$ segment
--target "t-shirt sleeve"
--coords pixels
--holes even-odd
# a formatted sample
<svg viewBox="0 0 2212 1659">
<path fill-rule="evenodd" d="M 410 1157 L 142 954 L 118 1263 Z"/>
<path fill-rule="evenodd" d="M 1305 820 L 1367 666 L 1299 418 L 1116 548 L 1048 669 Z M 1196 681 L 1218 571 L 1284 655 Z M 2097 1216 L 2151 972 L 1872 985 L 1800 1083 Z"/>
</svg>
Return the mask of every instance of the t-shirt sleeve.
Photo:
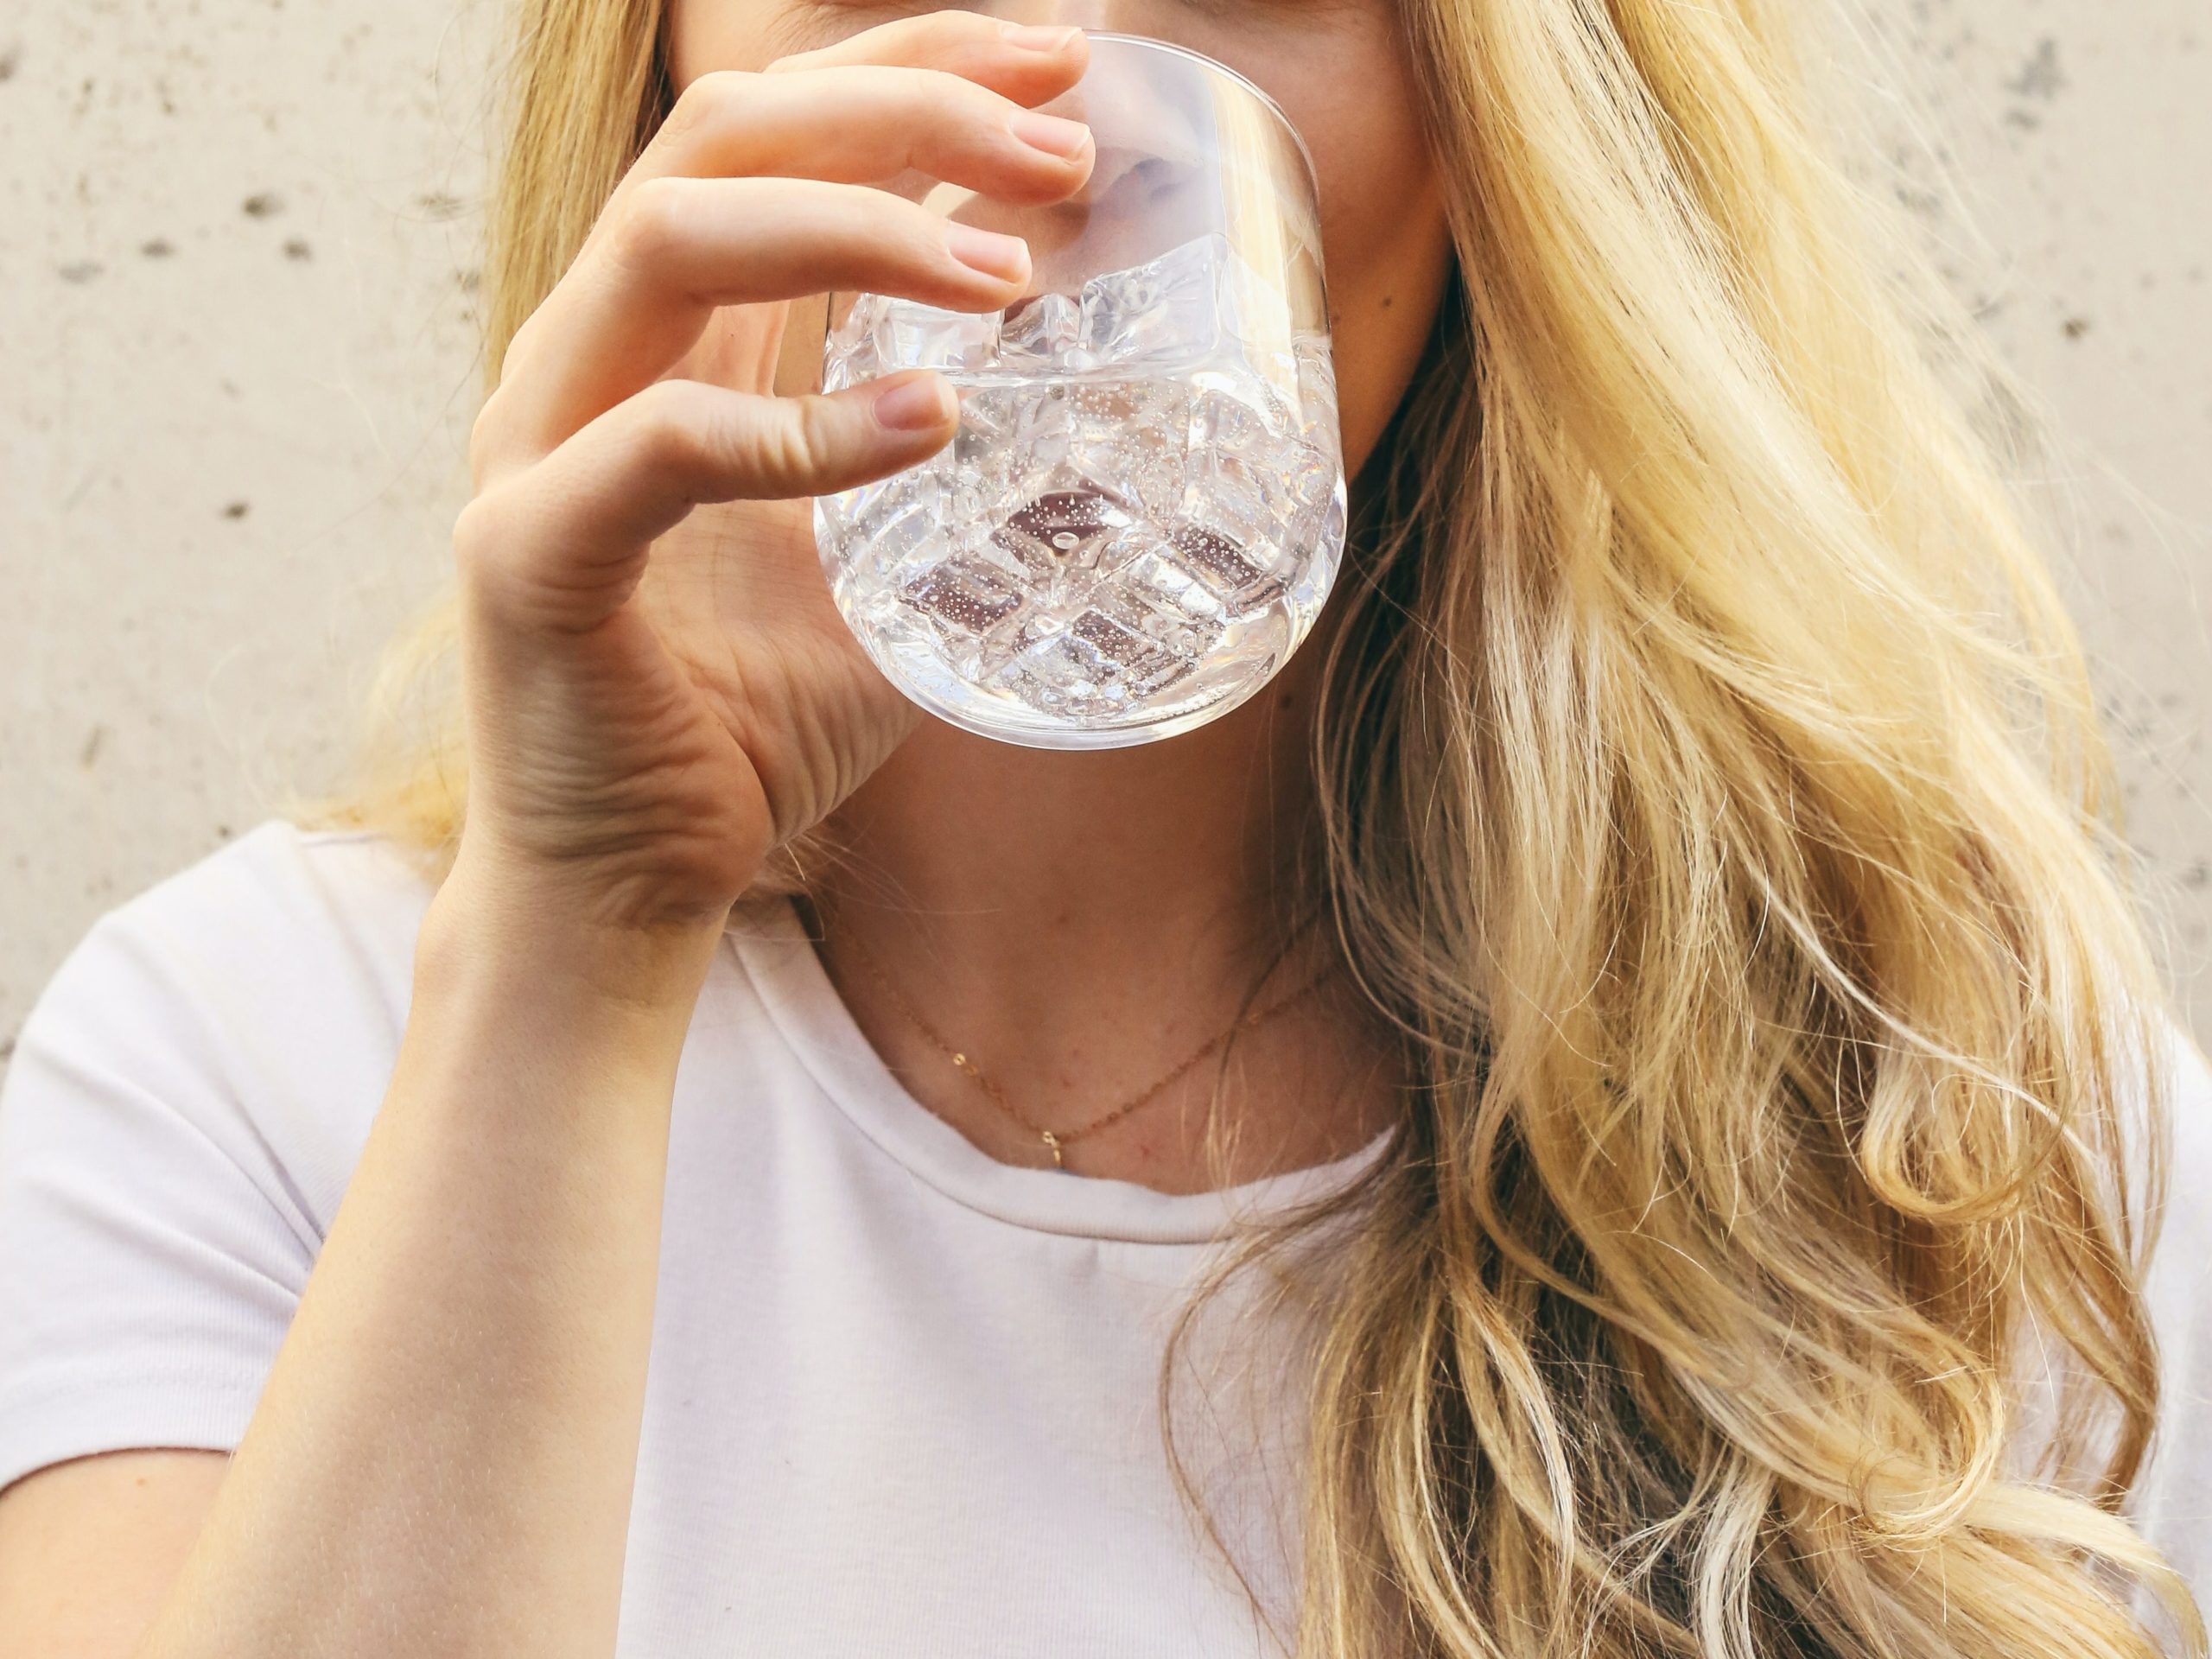
<svg viewBox="0 0 2212 1659">
<path fill-rule="evenodd" d="M 2145 1289 L 2160 1356 L 2161 1395 L 2158 1424 L 2147 1470 L 2129 1505 L 2139 1526 L 2212 1611 L 2212 1073 L 2201 1050 L 2178 1026 L 2171 1027 L 2165 1071 L 2170 1137 L 2165 1191 Z"/>
<path fill-rule="evenodd" d="M 320 841 L 273 822 L 99 919 L 48 982 L 24 1023 L 0 1096 L 0 1488 L 37 1468 L 92 1452 L 143 1447 L 234 1448 L 250 1419 L 395 1057 L 406 963 L 405 916 L 387 913 L 365 936 L 356 912 L 376 905 L 359 842 Z"/>
</svg>

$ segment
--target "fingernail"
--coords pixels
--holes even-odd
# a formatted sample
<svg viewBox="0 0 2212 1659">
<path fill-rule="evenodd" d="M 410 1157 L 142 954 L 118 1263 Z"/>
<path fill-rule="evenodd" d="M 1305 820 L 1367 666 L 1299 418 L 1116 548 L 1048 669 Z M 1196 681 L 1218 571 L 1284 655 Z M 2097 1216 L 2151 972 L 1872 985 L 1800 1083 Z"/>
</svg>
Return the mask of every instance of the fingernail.
<svg viewBox="0 0 2212 1659">
<path fill-rule="evenodd" d="M 1085 124 L 1020 108 L 1011 116 L 1008 126 L 1015 137 L 1024 143 L 1061 159 L 1071 159 L 1080 155 L 1090 142 L 1090 133 Z"/>
<path fill-rule="evenodd" d="M 1079 27 L 1068 26 L 1022 25 L 1008 23 L 1002 26 L 1001 37 L 1006 43 L 1023 49 L 1041 52 L 1057 52 L 1070 44 L 1082 32 Z"/>
<path fill-rule="evenodd" d="M 1026 243 L 1020 238 L 956 222 L 946 223 L 945 243 L 954 259 L 972 270 L 1006 282 L 1025 282 L 1031 265 Z"/>
<path fill-rule="evenodd" d="M 921 430 L 943 424 L 952 413 L 950 390 L 948 384 L 934 372 L 925 372 L 913 378 L 896 382 L 877 395 L 873 404 L 874 416 L 880 425 L 896 430 Z"/>
</svg>

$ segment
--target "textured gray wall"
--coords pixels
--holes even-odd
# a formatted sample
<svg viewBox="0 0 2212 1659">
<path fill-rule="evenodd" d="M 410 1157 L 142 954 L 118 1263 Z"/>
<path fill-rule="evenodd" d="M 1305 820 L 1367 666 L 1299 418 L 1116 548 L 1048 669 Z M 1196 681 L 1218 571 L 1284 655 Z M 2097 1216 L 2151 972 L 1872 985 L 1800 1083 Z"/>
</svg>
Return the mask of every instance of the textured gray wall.
<svg viewBox="0 0 2212 1659">
<path fill-rule="evenodd" d="M 34 0 L 0 11 L 0 1053 L 44 978 L 93 916 L 257 820 L 283 783 L 324 780 L 351 724 L 372 650 L 441 575 L 475 382 L 473 298 L 489 0 L 334 0 L 288 7 L 262 0 Z M 2007 353 L 2048 397 L 2081 446 L 2059 478 L 2082 531 L 2075 588 L 2125 748 L 2136 837 L 2160 882 L 2177 969 L 2193 985 L 2200 1030 L 2212 1031 L 2212 976 L 2200 972 L 2212 918 L 2212 797 L 2206 607 L 2212 526 L 2212 238 L 2201 181 L 2212 175 L 2212 13 L 2198 0 L 1878 0 L 1872 35 L 1896 67 L 1863 79 L 1886 127 L 1948 162 L 1953 190 L 1917 162 L 1903 172 L 1916 206 Z"/>
</svg>

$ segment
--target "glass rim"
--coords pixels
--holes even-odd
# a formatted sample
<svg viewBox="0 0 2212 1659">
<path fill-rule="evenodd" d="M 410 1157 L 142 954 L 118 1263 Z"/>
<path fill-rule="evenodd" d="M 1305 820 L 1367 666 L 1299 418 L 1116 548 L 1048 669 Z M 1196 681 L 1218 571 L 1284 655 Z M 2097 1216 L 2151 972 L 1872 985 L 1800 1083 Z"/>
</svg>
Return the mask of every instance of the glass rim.
<svg viewBox="0 0 2212 1659">
<path fill-rule="evenodd" d="M 1150 36 L 1123 31 L 1084 28 L 1081 31 L 1088 41 L 1103 41 L 1147 48 L 1184 58 L 1235 83 L 1262 104 L 1289 134 L 1304 165 L 1309 190 L 1319 205 L 1319 175 L 1311 153 L 1301 133 L 1279 103 L 1247 75 L 1219 60 L 1190 48 Z"/>
</svg>

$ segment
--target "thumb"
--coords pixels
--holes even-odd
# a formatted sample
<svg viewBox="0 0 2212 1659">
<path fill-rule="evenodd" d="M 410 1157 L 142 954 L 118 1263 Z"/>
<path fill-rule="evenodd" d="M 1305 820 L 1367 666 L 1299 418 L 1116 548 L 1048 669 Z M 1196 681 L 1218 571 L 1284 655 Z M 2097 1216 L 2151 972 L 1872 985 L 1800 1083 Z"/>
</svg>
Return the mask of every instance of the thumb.
<svg viewBox="0 0 2212 1659">
<path fill-rule="evenodd" d="M 588 627 L 621 606 L 642 575 L 651 544 L 702 503 L 805 497 L 854 487 L 910 467 L 943 448 L 958 426 L 959 405 L 950 384 L 935 371 L 913 369 L 830 393 L 783 397 L 743 392 L 696 380 L 661 380 L 599 416 L 532 467 L 475 499 L 464 511 L 455 537 L 505 589 L 558 597 L 563 626 Z"/>
<path fill-rule="evenodd" d="M 910 467 L 941 448 L 959 424 L 959 403 L 949 382 L 935 371 L 911 369 L 833 393 L 809 393 L 785 398 L 760 400 L 775 406 L 760 430 L 734 435 L 738 445 L 755 444 L 748 469 L 761 487 L 745 493 L 771 499 L 823 493 L 853 487 Z"/>
</svg>

